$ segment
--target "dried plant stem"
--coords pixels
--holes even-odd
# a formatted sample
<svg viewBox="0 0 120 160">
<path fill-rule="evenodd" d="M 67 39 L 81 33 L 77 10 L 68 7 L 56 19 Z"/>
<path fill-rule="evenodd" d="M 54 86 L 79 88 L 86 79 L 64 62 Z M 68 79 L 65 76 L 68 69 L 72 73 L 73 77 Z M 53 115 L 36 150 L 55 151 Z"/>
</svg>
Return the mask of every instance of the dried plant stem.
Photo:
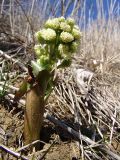
<svg viewBox="0 0 120 160">
<path fill-rule="evenodd" d="M 51 116 L 46 112 L 44 115 L 44 117 L 55 124 L 59 126 L 72 135 L 79 140 L 81 140 L 81 139 L 87 143 L 92 145 L 97 144 L 89 138 L 83 135 L 81 135 L 80 137 L 79 132 L 76 131 L 62 122 L 52 116 Z"/>
<path fill-rule="evenodd" d="M 5 84 L 5 82 L 0 82 L 0 85 L 3 86 L 4 86 L 4 83 L 5 85 L 5 86 L 15 91 L 18 91 L 19 89 L 11 85 L 7 84 Z"/>
<path fill-rule="evenodd" d="M 40 158 L 39 160 L 43 160 L 44 159 L 46 155 L 50 150 L 56 142 L 56 140 L 53 141 L 53 142 L 45 152 Z"/>
<path fill-rule="evenodd" d="M 24 155 L 23 157 L 20 153 L 16 153 L 18 152 L 12 150 L 5 146 L 1 144 L 0 145 L 0 150 L 3 150 L 17 158 L 21 158 L 23 160 L 28 160 L 28 157 L 27 159 Z"/>
<path fill-rule="evenodd" d="M 6 54 L 6 53 L 0 50 L 0 56 L 4 57 L 5 59 L 10 60 L 14 63 L 15 63 L 19 66 L 20 66 L 21 69 L 26 72 L 27 70 L 27 68 L 19 61 Z"/>
<path fill-rule="evenodd" d="M 15 151 L 20 152 L 21 152 L 26 149 L 31 147 L 32 146 L 33 146 L 38 143 L 42 143 L 45 144 L 45 142 L 38 140 L 37 140 L 33 142 L 20 148 Z"/>
<path fill-rule="evenodd" d="M 4 11 L 3 7 L 4 9 L 4 1 L 6 0 L 2 0 L 1 7 L 1 14 L 3 14 L 3 9 Z"/>
<path fill-rule="evenodd" d="M 31 9 L 29 15 L 30 16 L 32 16 L 33 11 L 35 3 L 35 0 L 32 1 Z M 30 27 L 29 20 L 26 27 L 26 33 L 25 34 L 27 38 L 28 36 L 28 34 L 30 30 L 29 31 Z"/>
</svg>

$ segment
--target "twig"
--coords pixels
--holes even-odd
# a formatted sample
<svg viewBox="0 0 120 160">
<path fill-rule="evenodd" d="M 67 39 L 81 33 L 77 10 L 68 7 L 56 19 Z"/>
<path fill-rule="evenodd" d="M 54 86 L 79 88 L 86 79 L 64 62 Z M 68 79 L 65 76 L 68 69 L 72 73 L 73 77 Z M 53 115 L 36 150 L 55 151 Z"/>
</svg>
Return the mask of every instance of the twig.
<svg viewBox="0 0 120 160">
<path fill-rule="evenodd" d="M 10 154 L 17 158 L 21 158 L 23 160 L 28 160 L 28 158 L 24 156 L 23 156 L 19 153 L 12 150 L 5 146 L 1 144 L 0 145 L 0 149 L 3 150 L 4 150 Z"/>
<path fill-rule="evenodd" d="M 4 7 L 4 1 L 6 0 L 2 0 L 1 7 L 1 15 L 3 12 L 3 7 L 4 9 L 3 5 Z"/>
<path fill-rule="evenodd" d="M 40 158 L 39 160 L 40 160 L 44 159 L 46 155 L 54 144 L 56 143 L 56 138 L 53 142 L 45 152 Z"/>
<path fill-rule="evenodd" d="M 24 9 L 19 1 L 20 0 L 14 0 L 17 2 L 21 9 L 27 21 L 27 24 L 28 22 L 32 33 L 33 41 L 35 43 L 34 35 L 34 31 L 33 26 L 31 23 L 30 19 L 27 15 Z"/>
<path fill-rule="evenodd" d="M 101 151 L 102 149 L 104 151 L 116 160 L 120 160 L 120 156 L 111 151 L 106 147 L 101 147 Z"/>
<path fill-rule="evenodd" d="M 7 98 L 8 97 L 13 100 L 11 100 L 13 103 L 14 95 L 13 94 L 7 94 Z M 25 100 L 21 99 L 19 101 L 21 105 L 25 106 Z"/>
<path fill-rule="evenodd" d="M 26 27 L 26 30 L 25 37 L 28 37 L 29 30 L 29 26 L 30 28 L 32 26 L 33 27 L 31 23 L 30 20 L 29 20 Z M 29 15 L 31 18 L 32 16 L 35 3 L 35 0 L 33 0 L 32 3 Z M 34 44 L 35 42 L 33 31 L 33 28 L 31 28 L 32 29 L 32 33 Z M 29 19 L 29 17 L 27 18 Z M 24 12 L 23 11 L 23 13 L 24 13 Z"/>
<path fill-rule="evenodd" d="M 116 120 L 115 120 L 117 112 L 116 114 L 116 106 L 115 109 L 114 117 L 111 130 L 110 139 L 110 145 L 112 143 L 112 139 L 114 130 L 114 127 Z"/>
<path fill-rule="evenodd" d="M 93 144 L 92 145 L 96 143 L 87 137 L 83 135 L 79 136 L 79 133 L 70 127 L 67 126 L 67 125 L 60 121 L 56 118 L 50 115 L 46 112 L 44 115 L 44 118 L 48 119 L 50 121 L 55 124 L 59 126 L 63 129 L 70 133 L 72 135 L 79 140 L 80 140 L 80 136 L 82 140 L 89 144 Z"/>
<path fill-rule="evenodd" d="M 6 55 L 8 54 L 0 50 L 0 56 L 1 56 L 9 60 L 10 60 L 15 63 L 19 66 L 20 66 L 21 69 L 26 72 L 28 71 L 26 67 L 19 61 L 15 61 L 17 60 L 13 58 L 8 55 Z"/>
<path fill-rule="evenodd" d="M 34 141 L 31 143 L 20 148 L 15 151 L 20 152 L 23 150 L 25 150 L 25 149 L 34 145 L 37 143 L 41 143 L 45 144 L 46 143 L 40 140 L 35 140 L 37 141 Z"/>
<path fill-rule="evenodd" d="M 15 91 L 18 91 L 19 89 L 11 85 L 7 84 L 5 84 L 5 86 Z M 5 82 L 0 82 L 0 86 L 1 84 L 3 86 Z"/>
</svg>

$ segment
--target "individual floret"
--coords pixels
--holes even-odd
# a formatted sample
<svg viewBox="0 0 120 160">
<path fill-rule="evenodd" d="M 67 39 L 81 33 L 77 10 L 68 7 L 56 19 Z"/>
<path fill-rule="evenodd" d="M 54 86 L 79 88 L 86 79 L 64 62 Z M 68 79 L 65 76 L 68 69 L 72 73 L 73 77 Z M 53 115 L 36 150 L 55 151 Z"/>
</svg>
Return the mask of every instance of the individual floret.
<svg viewBox="0 0 120 160">
<path fill-rule="evenodd" d="M 74 39 L 74 37 L 72 36 L 73 35 L 67 32 L 65 32 L 63 31 L 60 36 L 61 41 L 65 43 L 68 43 L 73 41 Z"/>
</svg>

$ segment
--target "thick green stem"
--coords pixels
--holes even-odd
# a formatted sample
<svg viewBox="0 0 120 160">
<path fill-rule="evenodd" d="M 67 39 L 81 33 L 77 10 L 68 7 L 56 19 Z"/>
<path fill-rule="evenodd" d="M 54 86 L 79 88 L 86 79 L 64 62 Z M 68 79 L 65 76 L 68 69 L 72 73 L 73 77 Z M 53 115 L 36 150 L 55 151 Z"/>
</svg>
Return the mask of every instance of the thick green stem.
<svg viewBox="0 0 120 160">
<path fill-rule="evenodd" d="M 36 140 L 40 139 L 40 132 L 43 120 L 43 116 L 45 108 L 44 96 L 39 85 L 37 85 L 32 88 L 31 89 L 27 94 L 26 99 L 26 105 L 24 121 L 24 132 L 25 144 L 28 144 Z"/>
</svg>

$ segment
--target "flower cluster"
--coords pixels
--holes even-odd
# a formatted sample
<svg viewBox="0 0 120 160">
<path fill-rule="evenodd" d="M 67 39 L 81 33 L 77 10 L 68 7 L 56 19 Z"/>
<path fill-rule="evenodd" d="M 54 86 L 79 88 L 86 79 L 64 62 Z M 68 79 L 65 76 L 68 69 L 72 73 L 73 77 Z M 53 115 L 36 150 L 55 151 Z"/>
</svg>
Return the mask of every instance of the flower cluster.
<svg viewBox="0 0 120 160">
<path fill-rule="evenodd" d="M 58 17 L 60 18 L 48 19 L 46 22 L 44 26 L 44 29 L 42 29 L 35 34 L 35 36 L 38 42 L 38 45 L 34 45 L 36 46 L 34 47 L 37 58 L 37 64 L 45 69 L 49 70 L 53 69 L 56 64 L 58 65 L 59 63 L 59 67 L 66 67 L 70 65 L 71 59 L 72 54 L 76 52 L 79 44 L 80 42 L 81 33 L 79 27 L 75 25 L 75 23 L 74 19 L 70 18 L 66 19 L 63 17 Z"/>
</svg>

